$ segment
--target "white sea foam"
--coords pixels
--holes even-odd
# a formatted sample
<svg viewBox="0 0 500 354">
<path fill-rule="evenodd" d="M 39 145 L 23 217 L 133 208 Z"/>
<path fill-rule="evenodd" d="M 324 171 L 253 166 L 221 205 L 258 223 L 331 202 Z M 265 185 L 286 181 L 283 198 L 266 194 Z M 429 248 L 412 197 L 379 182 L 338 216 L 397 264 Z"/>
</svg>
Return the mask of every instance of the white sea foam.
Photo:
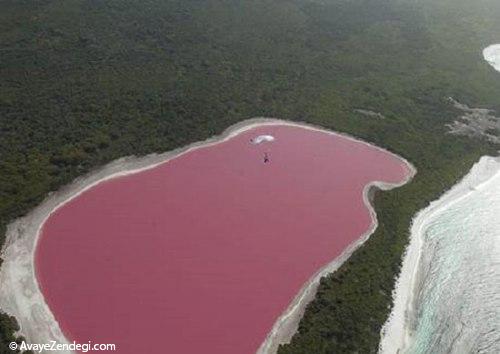
<svg viewBox="0 0 500 354">
<path fill-rule="evenodd" d="M 411 228 L 411 240 L 406 252 L 394 295 L 394 305 L 390 318 L 383 328 L 380 349 L 380 353 L 467 353 L 471 352 L 494 353 L 500 352 L 500 220 L 496 217 L 500 214 L 500 158 L 483 157 L 463 180 L 439 199 L 417 214 Z"/>
<path fill-rule="evenodd" d="M 423 279 L 427 279 L 420 269 L 421 260 L 426 241 L 425 237 L 428 227 L 441 213 L 475 192 L 480 186 L 488 181 L 500 172 L 500 159 L 489 157 L 483 157 L 471 170 L 463 180 L 426 208 L 420 211 L 413 220 L 410 232 L 410 242 L 403 258 L 403 263 L 393 296 L 394 303 L 391 315 L 382 330 L 382 335 L 379 352 L 386 354 L 407 353 L 412 341 L 418 309 L 417 299 Z M 452 240 L 455 235 L 448 235 Z M 468 239 L 473 243 L 475 240 Z"/>
<path fill-rule="evenodd" d="M 486 61 L 498 71 L 500 71 L 500 44 L 494 44 L 489 46 L 483 50 L 483 56 Z"/>
<path fill-rule="evenodd" d="M 415 298 L 416 317 L 411 319 L 410 328 L 414 328 L 408 353 L 500 353 L 500 217 L 500 168 L 496 174 L 486 182 L 475 188 L 466 196 L 427 221 L 425 232 L 422 236 L 424 241 L 416 286 L 417 292 Z"/>
<path fill-rule="evenodd" d="M 484 157 L 472 169 L 467 176 L 439 199 L 417 214 L 412 223 L 410 241 L 404 256 L 402 268 L 393 295 L 394 302 L 392 312 L 382 331 L 379 352 L 386 354 L 405 353 L 500 353 L 500 220 L 500 158 Z M 483 49 L 484 59 L 500 72 L 500 43 Z"/>
</svg>

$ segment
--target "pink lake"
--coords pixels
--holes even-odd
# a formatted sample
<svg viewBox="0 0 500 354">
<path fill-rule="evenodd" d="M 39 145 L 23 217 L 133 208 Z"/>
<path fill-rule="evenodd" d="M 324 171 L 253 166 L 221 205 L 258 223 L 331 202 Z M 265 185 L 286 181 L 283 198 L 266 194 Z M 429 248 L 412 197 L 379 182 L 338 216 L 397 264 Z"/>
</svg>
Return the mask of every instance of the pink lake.
<svg viewBox="0 0 500 354">
<path fill-rule="evenodd" d="M 364 186 L 373 181 L 400 183 L 408 178 L 409 168 L 401 159 L 375 147 L 340 136 L 294 126 L 270 125 L 251 128 L 222 143 L 193 150 L 151 169 L 100 183 L 58 209 L 44 224 L 35 255 L 37 279 L 47 303 L 67 338 L 82 343 L 116 343 L 118 353 L 229 354 L 254 354 L 276 321 L 311 276 L 332 260 L 371 227 L 371 216 L 362 199 Z M 262 134 L 275 136 L 275 141 L 253 145 L 249 139 Z M 267 164 L 262 160 L 265 152 L 270 160 Z"/>
</svg>

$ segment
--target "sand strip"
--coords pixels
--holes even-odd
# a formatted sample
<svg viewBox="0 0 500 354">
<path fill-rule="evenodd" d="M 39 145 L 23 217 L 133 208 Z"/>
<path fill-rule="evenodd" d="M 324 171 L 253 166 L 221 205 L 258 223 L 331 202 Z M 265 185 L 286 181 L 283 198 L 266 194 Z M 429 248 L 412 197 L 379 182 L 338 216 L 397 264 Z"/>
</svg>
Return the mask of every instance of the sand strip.
<svg viewBox="0 0 500 354">
<path fill-rule="evenodd" d="M 489 46 L 483 50 L 483 56 L 486 61 L 496 70 L 500 72 L 500 44 L 494 44 Z"/>
<path fill-rule="evenodd" d="M 376 214 L 370 202 L 370 191 L 375 187 L 385 190 L 407 183 L 414 175 L 416 170 L 408 161 L 383 149 L 346 135 L 303 123 L 297 123 L 269 118 L 254 118 L 236 124 L 228 128 L 219 136 L 161 154 L 153 154 L 142 157 L 127 157 L 116 160 L 75 180 L 70 184 L 56 192 L 50 193 L 42 203 L 25 216 L 14 221 L 8 225 L 5 244 L 1 253 L 4 262 L 0 270 L 0 309 L 16 317 L 21 327 L 20 333 L 31 343 L 68 342 L 53 315 L 45 302 L 37 282 L 34 267 L 34 253 L 40 231 L 44 223 L 53 212 L 71 200 L 100 182 L 150 169 L 193 150 L 223 142 L 240 133 L 259 126 L 272 125 L 287 125 L 325 132 L 329 134 L 339 136 L 365 144 L 390 154 L 407 165 L 409 173 L 405 181 L 399 184 L 387 184 L 375 181 L 364 187 L 363 199 L 371 214 L 372 222 L 370 229 L 351 245 L 338 257 L 318 272 L 306 283 L 292 303 L 277 322 L 257 353 L 274 353 L 279 344 L 289 342 L 297 327 L 306 305 L 313 299 L 321 277 L 337 269 L 369 236 L 377 226 Z"/>
<path fill-rule="evenodd" d="M 433 202 L 426 208 L 420 211 L 413 219 L 410 231 L 410 241 L 404 254 L 402 267 L 393 292 L 393 308 L 389 317 L 381 331 L 381 340 L 378 352 L 386 354 L 401 353 L 406 350 L 412 335 L 411 323 L 415 318 L 414 294 L 419 289 L 415 289 L 418 279 L 418 269 L 423 243 L 423 232 L 426 220 L 436 213 L 447 208 L 454 203 L 468 195 L 492 177 L 499 171 L 500 158 L 483 157 L 459 183 L 454 186 L 439 199 Z M 498 71 L 500 71 L 500 44 L 495 44 L 483 49 L 483 58 Z M 469 107 L 456 103 L 461 110 L 470 110 Z"/>
<path fill-rule="evenodd" d="M 404 353 L 407 349 L 412 337 L 412 321 L 416 318 L 414 296 L 418 290 L 415 286 L 418 282 L 418 269 L 423 245 L 424 233 L 428 222 L 437 213 L 441 212 L 474 192 L 495 175 L 500 172 L 500 157 L 495 158 L 486 156 L 481 158 L 479 162 L 475 164 L 467 175 L 440 198 L 421 211 L 414 217 L 410 231 L 410 242 L 404 254 L 402 267 L 393 292 L 393 308 L 388 320 L 382 329 L 379 352 L 386 354 Z"/>
<path fill-rule="evenodd" d="M 404 182 L 399 184 L 391 184 L 379 182 L 373 182 L 365 186 L 363 193 L 363 199 L 365 204 L 369 210 L 372 222 L 369 229 L 354 242 L 349 245 L 340 255 L 314 275 L 303 287 L 287 309 L 278 319 L 265 341 L 258 350 L 257 354 L 267 354 L 276 353 L 280 344 L 290 343 L 291 339 L 298 329 L 299 323 L 305 311 L 306 306 L 313 300 L 316 294 L 321 278 L 337 270 L 352 254 L 357 249 L 363 244 L 376 229 L 378 225 L 375 211 L 371 203 L 372 196 L 375 188 L 383 190 L 389 190 L 407 183 L 414 175 L 414 171 Z"/>
</svg>

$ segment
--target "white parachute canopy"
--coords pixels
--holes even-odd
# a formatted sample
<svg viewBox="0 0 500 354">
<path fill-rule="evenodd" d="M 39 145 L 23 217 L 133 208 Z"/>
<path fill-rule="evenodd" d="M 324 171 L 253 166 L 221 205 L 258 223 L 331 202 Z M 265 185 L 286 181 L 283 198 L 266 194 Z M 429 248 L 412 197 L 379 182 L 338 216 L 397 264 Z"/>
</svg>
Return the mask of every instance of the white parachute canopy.
<svg viewBox="0 0 500 354">
<path fill-rule="evenodd" d="M 251 143 L 256 145 L 265 142 L 271 142 L 275 140 L 275 139 L 273 136 L 269 135 L 260 135 L 256 137 L 252 139 L 251 138 Z"/>
</svg>

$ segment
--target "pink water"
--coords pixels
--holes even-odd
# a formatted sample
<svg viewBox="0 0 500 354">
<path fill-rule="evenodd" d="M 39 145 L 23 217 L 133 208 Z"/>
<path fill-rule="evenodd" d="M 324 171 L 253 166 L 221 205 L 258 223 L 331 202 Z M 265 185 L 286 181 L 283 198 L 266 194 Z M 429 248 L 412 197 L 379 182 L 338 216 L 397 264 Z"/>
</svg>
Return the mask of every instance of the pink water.
<svg viewBox="0 0 500 354">
<path fill-rule="evenodd" d="M 118 353 L 229 354 L 250 354 L 256 351 L 279 316 L 287 307 L 303 285 L 316 271 L 331 261 L 371 226 L 371 218 L 362 198 L 363 187 L 371 181 L 402 182 L 410 171 L 404 163 L 388 153 L 346 138 L 297 127 L 274 125 L 254 128 L 220 144 L 195 150 L 150 170 L 100 183 L 57 210 L 45 223 L 36 253 L 36 274 L 46 300 L 66 336 L 81 343 L 116 343 Z M 261 134 L 272 134 L 277 140 L 257 145 L 250 144 L 249 139 Z M 265 151 L 271 159 L 269 163 L 262 162 Z"/>
</svg>

